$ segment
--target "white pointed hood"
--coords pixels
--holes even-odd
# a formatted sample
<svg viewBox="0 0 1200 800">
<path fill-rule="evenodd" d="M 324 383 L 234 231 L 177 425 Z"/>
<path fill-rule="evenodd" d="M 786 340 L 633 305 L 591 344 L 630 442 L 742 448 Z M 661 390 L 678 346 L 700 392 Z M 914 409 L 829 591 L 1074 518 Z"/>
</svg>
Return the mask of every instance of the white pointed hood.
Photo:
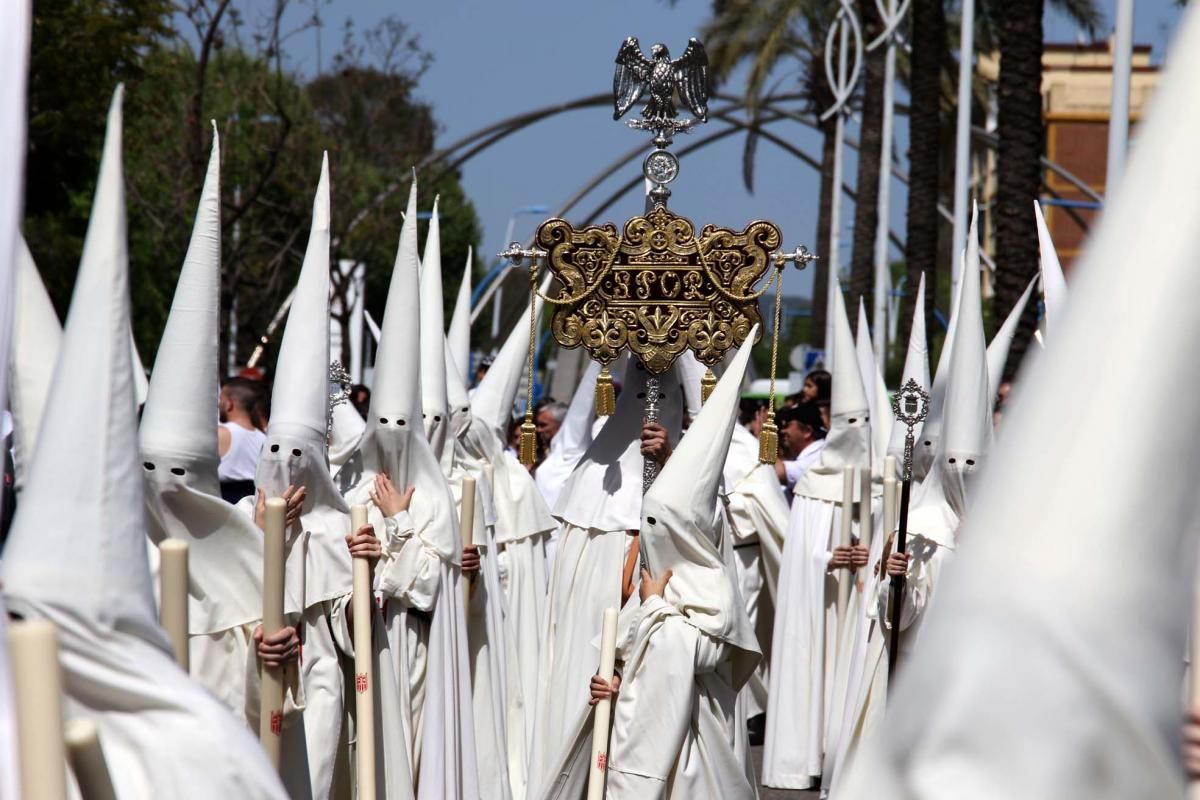
<svg viewBox="0 0 1200 800">
<path fill-rule="evenodd" d="M 148 395 L 149 385 L 145 367 L 139 353 L 134 335 L 130 326 L 129 335 L 129 345 L 131 353 L 131 362 L 133 366 L 135 399 L 137 405 L 140 406 L 144 404 Z"/>
<path fill-rule="evenodd" d="M 682 612 L 696 628 L 734 647 L 732 684 L 736 690 L 746 683 L 762 656 L 733 575 L 722 556 L 720 537 L 723 528 L 718 509 L 718 494 L 738 412 L 741 385 L 757 333 L 755 325 L 718 383 L 643 499 L 640 525 L 642 551 L 648 571 L 657 576 L 667 569 L 674 571 L 663 598 Z"/>
<path fill-rule="evenodd" d="M 920 277 L 916 296 L 908 346 L 901 379 L 901 387 L 911 379 L 926 391 L 930 391 L 930 378 L 928 348 L 925 323 L 925 275 L 923 271 Z M 887 454 L 902 460 L 907 427 L 895 421 L 890 435 Z M 914 426 L 915 442 L 921 442 L 922 424 Z"/>
<path fill-rule="evenodd" d="M 529 339 L 529 308 L 527 304 L 470 402 L 471 409 L 465 433 L 459 438 L 466 458 L 490 463 L 495 471 L 493 497 L 496 520 L 495 541 L 501 544 L 555 529 L 556 523 L 527 469 L 505 451 L 507 431 L 513 405 L 527 362 Z M 552 276 L 548 272 L 540 287 L 542 294 L 547 290 Z M 540 314 L 543 302 L 539 297 L 535 304 L 536 313 Z"/>
<path fill-rule="evenodd" d="M 943 424 L 944 401 L 949 372 L 949 368 L 964 283 L 960 278 L 958 291 L 952 299 L 952 310 L 931 387 L 929 391 L 931 396 L 928 413 L 922 427 L 922 432 L 914 447 L 913 462 L 913 478 L 919 481 L 924 479 L 936 455 Z M 961 274 L 971 271 L 978 273 L 980 266 L 977 232 L 977 207 L 973 202 L 966 249 L 961 258 Z"/>
<path fill-rule="evenodd" d="M 275 372 L 271 414 L 256 474 L 256 485 L 269 496 L 279 496 L 290 484 L 306 486 L 305 514 L 320 509 L 336 513 L 348 513 L 348 508 L 334 484 L 328 465 L 327 440 L 329 401 L 330 196 L 327 153 L 322 160 L 320 178 L 315 195 L 309 240 L 281 342 Z"/>
<path fill-rule="evenodd" d="M 505 440 L 517 393 L 527 365 L 529 341 L 529 306 L 526 305 L 487 372 L 479 383 L 471 400 L 472 414 L 475 419 L 491 427 L 502 442 Z M 548 270 L 539 288 L 541 295 L 548 290 L 552 275 Z M 539 295 L 535 301 L 534 313 L 539 319 L 544 302 Z"/>
<path fill-rule="evenodd" d="M 160 345 L 139 429 L 145 492 L 146 524 L 151 541 L 158 543 L 169 537 L 189 544 L 189 632 L 195 635 L 211 634 L 253 622 L 261 617 L 262 536 L 250 517 L 221 498 L 218 477 L 217 422 L 221 228 L 219 178 L 219 145 L 214 125 L 213 147 L 190 241 Z M 299 591 L 289 594 L 287 611 L 299 611 Z"/>
<path fill-rule="evenodd" d="M 348 402 L 342 402 L 333 407 L 331 415 L 328 458 L 332 472 L 336 478 L 343 467 L 357 459 L 361 462 L 361 451 L 360 446 L 366 423 L 354 406 Z M 350 467 L 352 472 L 356 471 L 354 467 Z"/>
<path fill-rule="evenodd" d="M 473 250 L 469 246 L 465 267 L 456 298 L 456 302 L 447 334 L 447 338 L 450 352 L 463 378 L 469 387 L 470 377 L 470 325 L 472 282 Z"/>
<path fill-rule="evenodd" d="M 441 266 L 440 227 L 438 211 L 439 199 L 435 197 L 420 272 L 420 361 L 423 425 L 434 456 L 440 459 L 445 450 L 450 426 L 444 336 L 443 298 Z"/>
<path fill-rule="evenodd" d="M 362 442 L 364 475 L 369 480 L 373 473 L 386 473 L 397 487 L 413 485 L 417 489 L 409 511 L 419 538 L 445 562 L 460 563 L 462 550 L 454 503 L 442 466 L 431 448 L 422 423 L 421 352 L 422 332 L 420 292 L 420 265 L 417 253 L 417 189 L 415 174 L 403 223 L 381 330 L 370 409 Z M 436 341 L 444 354 L 444 335 L 438 329 Z"/>
<path fill-rule="evenodd" d="M 5 550 L 0 576 L 10 609 L 20 614 L 48 608 L 59 612 L 66 611 L 90 627 L 129 633 L 167 651 L 166 636 L 158 625 L 147 554 L 141 478 L 137 450 L 135 397 L 129 343 L 129 284 L 122 154 L 122 87 L 117 87 L 110 107 L 98 181 L 70 311 L 44 417 L 55 422 L 43 429 Z"/>
<path fill-rule="evenodd" d="M 982 311 L 979 269 L 963 270 L 960 282 L 960 301 L 953 339 L 948 345 L 950 360 L 945 388 L 941 433 L 935 458 L 913 501 L 908 530 L 949 548 L 954 546 L 954 534 L 966 510 L 968 476 L 978 471 L 992 441 L 991 402 Z"/>
<path fill-rule="evenodd" d="M 685 397 L 685 410 L 688 416 L 693 419 L 698 415 L 703 405 L 701 397 L 701 382 L 706 371 L 706 367 L 700 362 L 690 350 L 685 350 L 676 358 Z"/>
<path fill-rule="evenodd" d="M 995 396 L 1001 382 L 1011 344 L 1026 306 L 1037 282 L 1036 276 L 1031 281 L 998 330 L 987 347 L 987 361 L 992 404 L 995 404 Z"/>
<path fill-rule="evenodd" d="M 592 425 L 595 419 L 595 397 L 594 386 L 601 366 L 598 361 L 590 361 L 580 380 L 556 435 L 551 441 L 548 454 L 535 472 L 535 482 L 548 507 L 553 508 L 556 504 L 561 491 L 574 468 L 592 442 Z"/>
<path fill-rule="evenodd" d="M 471 415 L 471 409 L 467 383 L 462 367 L 458 364 L 448 340 L 444 340 L 447 380 L 447 398 L 450 410 L 451 428 L 450 435 L 456 440 L 462 437 L 470 425 Z"/>
<path fill-rule="evenodd" d="M 417 218 L 417 186 L 414 174 L 389 288 L 376 357 L 370 408 L 362 444 L 365 467 L 371 471 L 387 473 L 397 486 L 410 484 L 409 465 L 411 444 L 417 439 L 425 440 L 421 417 L 421 321 Z"/>
<path fill-rule="evenodd" d="M 1053 337 L 1053 328 L 1060 323 L 1067 299 L 1067 288 L 1062 268 L 1039 203 L 1035 199 L 1034 208 L 1039 241 L 1039 263 L 1042 289 L 1044 300 L 1045 325 L 1047 338 Z"/>
<path fill-rule="evenodd" d="M 872 470 L 877 480 L 882 480 L 883 460 L 886 455 L 894 418 L 890 403 L 890 397 L 879 366 L 876 362 L 863 300 L 860 296 L 858 320 L 855 342 L 856 356 L 864 386 L 868 394 L 870 427 L 872 436 L 871 453 Z"/>
<path fill-rule="evenodd" d="M 647 373 L 637 360 L 630 357 L 622 382 L 622 388 L 613 413 L 598 433 L 561 490 L 554 515 L 564 522 L 583 528 L 610 531 L 638 529 L 641 519 L 643 461 L 640 436 L 644 415 Z M 658 378 L 660 387 L 659 424 L 666 429 L 673 444 L 679 441 L 683 413 L 678 362 Z"/>
<path fill-rule="evenodd" d="M 219 393 L 217 339 L 218 335 L 221 245 L 219 140 L 214 125 L 214 140 L 189 245 L 180 273 L 174 298 L 162 336 L 139 430 L 142 451 L 170 453 L 191 458 L 198 466 L 199 478 L 212 479 L 212 485 L 196 486 L 214 495 L 220 495 L 216 482 L 216 465 L 220 459 L 217 442 L 217 397 Z"/>
<path fill-rule="evenodd" d="M 834 348 L 839 355 L 832 373 L 831 400 L 831 425 L 817 463 L 807 470 L 794 488 L 794 495 L 840 503 L 843 498 L 843 471 L 846 466 L 870 467 L 871 435 L 868 420 L 869 402 L 857 360 L 854 356 L 855 346 L 844 302 L 839 288 L 834 299 Z"/>
<path fill-rule="evenodd" d="M 13 324 L 9 367 L 8 400 L 14 423 L 13 450 L 15 469 L 15 484 L 18 492 L 24 487 L 35 450 L 35 446 L 62 340 L 62 327 L 24 239 L 18 235 L 12 304 Z"/>
<path fill-rule="evenodd" d="M 1200 393 L 1200 361 L 1194 353 L 1200 327 L 1194 299 L 1200 294 L 1200 194 L 1200 150 L 1194 146 L 1200 108 L 1195 99 L 1200 72 L 1200 11 L 1190 9 L 1172 43 L 1164 76 L 1139 131 L 1120 192 L 1113 195 L 1087 245 L 1071 288 L 1071 310 L 1043 355 L 1033 361 L 1009 412 L 1006 431 L 983 477 L 953 568 L 945 571 L 919 641 L 893 689 L 883 726 L 853 765 L 840 800 L 935 796 L 939 785 L 957 797 L 1114 800 L 1185 797 L 1180 755 L 1181 696 L 1197 566 L 1196 485 L 1200 406 L 1180 400 Z M 1138 364 L 1137 413 L 1142 419 L 1172 421 L 1140 427 L 1134 435 L 1098 435 L 1129 415 L 1130 398 L 1126 392 L 1097 391 L 1097 377 L 1110 374 L 1113 364 Z M 1137 244 L 1137 301 L 1131 303 L 1129 247 Z M 1118 479 L 1096 479 L 1096 466 L 1120 465 Z"/>
</svg>

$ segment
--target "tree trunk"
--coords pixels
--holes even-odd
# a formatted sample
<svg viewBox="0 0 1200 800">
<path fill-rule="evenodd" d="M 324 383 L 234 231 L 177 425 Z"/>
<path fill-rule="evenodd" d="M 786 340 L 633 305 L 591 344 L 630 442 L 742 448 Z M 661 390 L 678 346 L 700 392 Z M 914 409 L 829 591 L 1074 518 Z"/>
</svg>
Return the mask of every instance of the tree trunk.
<svg viewBox="0 0 1200 800">
<path fill-rule="evenodd" d="M 836 146 L 836 114 L 820 124 L 823 136 L 822 141 L 821 168 L 815 253 L 819 258 L 813 263 L 814 275 L 811 342 L 814 347 L 820 349 L 826 346 L 825 337 L 827 305 L 826 298 L 829 283 L 830 243 L 830 219 L 833 200 L 841 188 L 833 186 L 833 168 Z"/>
<path fill-rule="evenodd" d="M 994 209 L 996 262 L 994 319 L 1004 319 L 1039 268 L 1039 249 L 1033 207 L 1041 185 L 1040 157 L 1043 151 L 1044 133 L 1041 90 L 1044 0 L 1006 0 L 995 5 L 1000 61 L 998 85 L 998 114 L 997 191 Z M 1010 377 L 1019 366 L 1036 323 L 1036 304 L 1028 304 L 1011 346 L 1005 378 Z"/>
<path fill-rule="evenodd" d="M 872 307 L 874 280 L 874 258 L 878 219 L 878 190 L 881 162 L 883 101 L 885 74 L 886 48 L 881 46 L 866 54 L 863 75 L 863 93 L 856 181 L 856 197 L 852 244 L 851 270 L 847 308 L 850 314 L 852 327 L 856 324 L 857 310 L 861 296 L 868 309 Z M 882 33 L 883 27 L 874 0 L 859 0 L 859 11 L 863 26 L 864 45 Z"/>
<path fill-rule="evenodd" d="M 946 44 L 945 16 L 941 0 L 913 0 L 911 25 L 912 47 L 911 64 L 910 165 L 905 252 L 907 275 L 906 290 L 901 317 L 901 342 L 906 343 L 913 315 L 916 291 L 922 270 L 926 275 L 926 331 L 934 332 L 933 310 L 936 298 L 939 219 L 937 211 L 941 149 L 941 60 Z"/>
</svg>

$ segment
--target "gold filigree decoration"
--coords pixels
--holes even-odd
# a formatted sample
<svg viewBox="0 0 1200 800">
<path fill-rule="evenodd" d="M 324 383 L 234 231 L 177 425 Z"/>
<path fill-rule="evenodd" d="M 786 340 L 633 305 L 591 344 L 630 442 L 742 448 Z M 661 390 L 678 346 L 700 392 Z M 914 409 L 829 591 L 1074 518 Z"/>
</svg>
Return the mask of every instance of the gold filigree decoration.
<svg viewBox="0 0 1200 800">
<path fill-rule="evenodd" d="M 664 373 L 684 349 L 690 349 L 699 361 L 711 367 L 744 342 L 753 326 L 761 321 L 757 300 L 767 286 L 755 292 L 753 287 L 771 268 L 770 254 L 779 248 L 782 235 L 773 223 L 755 220 L 740 232 L 707 224 L 697 238 L 693 223 L 661 206 L 627 221 L 619 238 L 613 224 L 575 229 L 563 219 L 550 219 L 538 228 L 537 245 L 548 252 L 547 265 L 563 285 L 557 295 L 546 298 L 555 308 L 550 331 L 563 348 L 583 347 L 605 366 L 628 347 L 652 375 Z"/>
</svg>

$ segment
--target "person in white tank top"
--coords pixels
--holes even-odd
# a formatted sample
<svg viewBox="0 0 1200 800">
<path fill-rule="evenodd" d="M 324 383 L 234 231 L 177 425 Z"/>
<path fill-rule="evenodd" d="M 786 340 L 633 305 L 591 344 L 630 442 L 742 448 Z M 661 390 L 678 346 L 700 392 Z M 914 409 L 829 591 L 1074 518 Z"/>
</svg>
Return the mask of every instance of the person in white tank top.
<svg viewBox="0 0 1200 800">
<path fill-rule="evenodd" d="M 222 495 L 228 502 L 235 503 L 243 497 L 254 494 L 254 481 L 257 463 L 266 436 L 258 425 L 258 413 L 259 387 L 246 378 L 231 378 L 222 386 L 219 404 L 221 421 L 218 430 L 218 447 L 221 459 L 218 469 Z"/>
</svg>

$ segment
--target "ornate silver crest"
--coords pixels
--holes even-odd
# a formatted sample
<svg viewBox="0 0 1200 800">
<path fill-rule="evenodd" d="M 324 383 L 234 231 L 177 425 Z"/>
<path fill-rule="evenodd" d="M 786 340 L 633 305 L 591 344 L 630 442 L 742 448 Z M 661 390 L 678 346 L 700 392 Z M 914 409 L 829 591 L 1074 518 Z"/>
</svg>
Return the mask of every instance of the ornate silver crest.
<svg viewBox="0 0 1200 800">
<path fill-rule="evenodd" d="M 332 423 L 332 412 L 335 407 L 349 401 L 352 379 L 348 372 L 338 360 L 330 362 L 328 375 L 329 387 L 329 398 L 327 420 L 327 435 L 331 433 Z"/>
<path fill-rule="evenodd" d="M 892 399 L 892 406 L 896 420 L 907 427 L 902 469 L 902 480 L 907 481 L 911 480 L 914 437 L 914 427 L 926 418 L 929 409 L 930 395 L 911 377 L 900 389 Z"/>
<path fill-rule="evenodd" d="M 627 121 L 629 127 L 653 132 L 655 149 L 643 162 L 643 174 L 654 186 L 650 196 L 656 204 L 664 205 L 670 194 L 665 185 L 678 177 L 679 160 L 664 148 L 671 144 L 675 135 L 707 120 L 708 80 L 706 51 L 698 39 L 691 38 L 682 56 L 672 60 L 666 46 L 658 42 L 652 46 L 650 59 L 643 54 L 636 37 L 628 37 L 617 52 L 613 83 L 614 120 L 619 120 L 648 92 L 651 97 L 642 109 L 640 118 Z M 693 115 L 692 119 L 680 119 L 675 102 L 676 95 Z"/>
</svg>

